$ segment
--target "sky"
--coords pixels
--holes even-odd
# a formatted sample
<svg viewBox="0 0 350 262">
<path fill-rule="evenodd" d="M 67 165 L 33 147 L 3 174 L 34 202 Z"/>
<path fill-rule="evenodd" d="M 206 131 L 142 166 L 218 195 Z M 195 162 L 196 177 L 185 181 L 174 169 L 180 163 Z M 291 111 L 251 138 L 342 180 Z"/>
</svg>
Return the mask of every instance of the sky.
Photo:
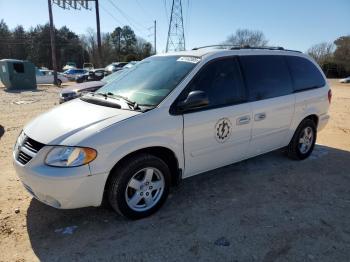
<svg viewBox="0 0 350 262">
<path fill-rule="evenodd" d="M 238 29 L 262 30 L 271 46 L 283 46 L 284 48 L 305 51 L 312 45 L 322 42 L 332 42 L 339 37 L 345 35 L 350 35 L 350 0 L 245 0 L 182 0 L 185 31 L 186 49 L 190 49 L 194 47 L 221 43 Z M 164 52 L 166 44 L 170 13 L 172 0 L 100 0 L 100 10 L 101 32 L 112 32 L 116 26 L 130 25 L 138 36 L 140 36 L 153 43 L 153 21 L 157 19 L 157 52 Z M 0 0 L 0 19 L 3 19 L 12 30 L 17 25 L 22 25 L 27 29 L 38 24 L 48 23 L 48 0 Z M 96 23 L 94 3 L 90 3 L 91 10 L 63 10 L 54 4 L 53 9 L 54 23 L 56 27 L 66 26 L 79 35 L 85 33 L 88 28 L 96 29 Z"/>
</svg>

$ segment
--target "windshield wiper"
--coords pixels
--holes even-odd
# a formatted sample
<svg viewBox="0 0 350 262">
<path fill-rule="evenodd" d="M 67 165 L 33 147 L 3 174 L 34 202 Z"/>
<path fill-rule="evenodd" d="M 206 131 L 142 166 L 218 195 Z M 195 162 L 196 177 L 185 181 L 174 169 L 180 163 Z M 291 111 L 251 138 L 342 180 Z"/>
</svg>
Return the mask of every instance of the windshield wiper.
<svg viewBox="0 0 350 262">
<path fill-rule="evenodd" d="M 110 97 L 111 98 L 116 98 L 124 100 L 131 109 L 136 110 L 141 110 L 141 109 L 137 103 L 137 102 L 131 100 L 126 97 L 125 97 L 121 95 L 114 94 L 110 92 L 106 93 L 95 93 L 104 96 L 106 99 Z"/>
<path fill-rule="evenodd" d="M 112 100 L 104 100 L 97 98 L 94 97 L 95 94 L 91 94 L 91 96 L 82 96 L 80 99 L 86 102 L 87 102 L 103 106 L 106 106 L 121 109 L 121 105 L 118 103 L 116 103 Z"/>
<path fill-rule="evenodd" d="M 103 96 L 105 99 L 110 98 L 117 99 L 121 99 L 125 101 L 129 107 L 133 110 L 140 110 L 141 112 L 145 112 L 150 110 L 156 107 L 155 105 L 151 104 L 138 104 L 137 102 L 133 101 L 132 101 L 126 97 L 120 95 L 114 94 L 110 92 L 106 93 L 94 93 L 90 92 L 92 96 L 97 95 Z M 145 107 L 146 108 L 141 108 L 141 107 Z"/>
</svg>

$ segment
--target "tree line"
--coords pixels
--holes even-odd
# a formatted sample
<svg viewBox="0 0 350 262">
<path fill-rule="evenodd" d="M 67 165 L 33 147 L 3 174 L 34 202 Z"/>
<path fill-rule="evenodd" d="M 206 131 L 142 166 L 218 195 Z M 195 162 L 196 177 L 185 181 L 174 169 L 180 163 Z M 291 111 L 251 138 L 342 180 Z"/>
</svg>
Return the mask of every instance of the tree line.
<svg viewBox="0 0 350 262">
<path fill-rule="evenodd" d="M 0 59 L 11 58 L 32 61 L 36 66 L 52 68 L 50 37 L 50 29 L 48 24 L 35 26 L 26 31 L 20 24 L 11 31 L 2 19 L 0 22 Z M 126 25 L 126 26 L 115 28 L 113 32 L 102 34 L 102 53 L 101 55 L 102 67 L 112 62 L 123 61 L 141 60 L 152 55 L 152 44 L 135 34 L 131 27 Z M 79 36 L 65 26 L 55 30 L 56 44 L 56 55 L 59 70 L 68 62 L 74 62 L 81 68 L 84 62 L 90 62 L 97 66 L 98 64 L 98 55 L 96 34 L 93 29 L 88 29 L 87 33 Z M 307 50 L 307 53 L 314 58 L 324 71 L 327 77 L 341 77 L 350 75 L 350 35 L 345 36 L 341 36 L 332 43 L 322 43 L 314 45 Z M 223 44 L 242 46 L 248 45 L 255 47 L 262 47 L 267 46 L 269 42 L 262 31 L 245 29 L 238 29 L 235 33 L 227 37 Z"/>
<path fill-rule="evenodd" d="M 306 52 L 313 57 L 323 70 L 327 77 L 345 77 L 350 76 L 350 35 L 342 36 L 338 38 L 332 43 L 325 42 L 314 45 Z"/>
<path fill-rule="evenodd" d="M 43 67 L 52 68 L 50 36 L 50 29 L 49 24 L 39 25 L 33 27 L 26 31 L 23 26 L 19 25 L 11 31 L 2 19 L 0 22 L 0 59 L 10 58 L 12 59 L 29 60 L 39 67 Z M 101 66 L 104 66 L 112 62 L 140 60 L 152 55 L 152 44 L 140 37 L 138 37 L 128 25 L 121 27 L 117 27 L 113 32 L 102 34 L 102 43 Z M 73 32 L 65 26 L 58 29 L 55 27 L 56 49 L 57 64 L 59 71 L 68 62 L 75 62 L 78 67 L 82 67 L 84 63 L 88 62 L 93 63 L 96 67 L 98 64 L 98 60 L 97 39 L 96 34 L 92 29 L 88 29 L 86 34 L 78 35 Z"/>
</svg>

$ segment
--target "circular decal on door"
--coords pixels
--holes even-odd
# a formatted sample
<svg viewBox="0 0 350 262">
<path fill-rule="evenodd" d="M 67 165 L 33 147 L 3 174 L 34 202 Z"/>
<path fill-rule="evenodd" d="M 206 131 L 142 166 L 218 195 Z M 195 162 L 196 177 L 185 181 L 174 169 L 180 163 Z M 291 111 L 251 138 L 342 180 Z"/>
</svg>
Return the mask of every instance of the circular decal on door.
<svg viewBox="0 0 350 262">
<path fill-rule="evenodd" d="M 230 137 L 231 133 L 232 125 L 229 119 L 227 118 L 222 118 L 216 123 L 215 128 L 215 136 L 216 140 L 220 143 L 223 143 Z"/>
</svg>

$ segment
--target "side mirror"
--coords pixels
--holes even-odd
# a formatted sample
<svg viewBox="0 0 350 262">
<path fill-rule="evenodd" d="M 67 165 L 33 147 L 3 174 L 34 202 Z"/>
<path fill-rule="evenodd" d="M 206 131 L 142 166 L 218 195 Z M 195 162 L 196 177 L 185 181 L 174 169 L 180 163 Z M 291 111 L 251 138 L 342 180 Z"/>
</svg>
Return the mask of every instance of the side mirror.
<svg viewBox="0 0 350 262">
<path fill-rule="evenodd" d="M 183 101 L 180 101 L 177 105 L 177 112 L 181 113 L 191 110 L 207 106 L 209 104 L 209 100 L 208 97 L 204 91 L 198 90 L 196 91 L 192 91 L 188 94 L 187 98 Z"/>
</svg>

